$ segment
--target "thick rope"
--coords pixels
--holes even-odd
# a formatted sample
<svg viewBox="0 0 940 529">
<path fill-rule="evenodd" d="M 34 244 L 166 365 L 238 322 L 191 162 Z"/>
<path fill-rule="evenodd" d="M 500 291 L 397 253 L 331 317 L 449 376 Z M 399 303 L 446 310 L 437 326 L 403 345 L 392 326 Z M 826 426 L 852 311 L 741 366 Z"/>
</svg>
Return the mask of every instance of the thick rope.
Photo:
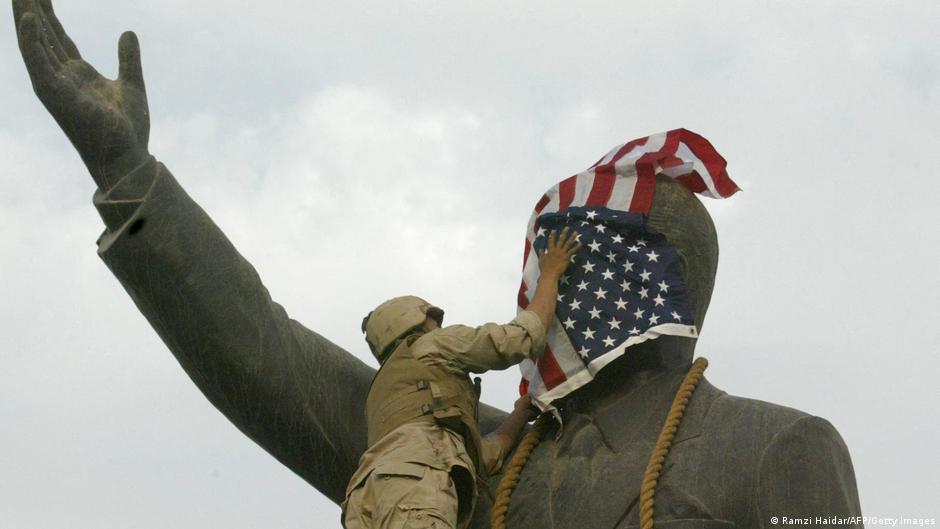
<svg viewBox="0 0 940 529">
<path fill-rule="evenodd" d="M 544 412 L 536 421 L 533 427 L 523 438 L 514 454 L 507 465 L 507 468 L 497 487 L 495 499 L 491 512 L 491 529 L 505 529 L 505 522 L 512 494 L 519 480 L 520 475 L 532 452 L 539 443 L 551 423 L 552 415 Z"/>
<path fill-rule="evenodd" d="M 652 529 L 655 493 L 655 489 L 663 464 L 672 444 L 687 405 L 704 372 L 708 365 L 707 359 L 700 357 L 693 364 L 678 390 L 645 472 L 641 487 L 640 499 L 641 503 L 640 510 L 641 529 Z M 506 470 L 497 487 L 496 496 L 491 513 L 491 529 L 505 529 L 505 521 L 513 491 L 518 483 L 521 472 L 535 447 L 538 445 L 551 422 L 551 414 L 540 415 L 533 427 L 524 437 L 507 466 Z"/>
<path fill-rule="evenodd" d="M 676 395 L 652 454 L 643 478 L 640 495 L 640 529 L 652 529 L 656 487 L 666 457 L 671 447 L 686 407 L 704 372 L 708 365 L 707 359 L 700 357 L 693 364 L 683 381 Z"/>
</svg>

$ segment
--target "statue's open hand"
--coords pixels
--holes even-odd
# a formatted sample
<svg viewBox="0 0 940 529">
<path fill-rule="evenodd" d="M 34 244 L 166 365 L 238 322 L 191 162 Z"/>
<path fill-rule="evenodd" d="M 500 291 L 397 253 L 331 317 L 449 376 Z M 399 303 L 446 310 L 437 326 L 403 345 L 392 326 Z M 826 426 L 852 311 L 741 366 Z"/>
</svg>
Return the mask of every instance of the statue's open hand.
<svg viewBox="0 0 940 529">
<path fill-rule="evenodd" d="M 150 123 L 137 37 L 131 32 L 124 33 L 119 40 L 119 76 L 117 80 L 106 79 L 81 58 L 80 52 L 65 32 L 54 13 L 51 0 L 13 0 L 13 9 L 20 48 L 36 94 L 77 149 L 99 188 L 107 190 L 125 173 L 146 160 Z"/>
</svg>

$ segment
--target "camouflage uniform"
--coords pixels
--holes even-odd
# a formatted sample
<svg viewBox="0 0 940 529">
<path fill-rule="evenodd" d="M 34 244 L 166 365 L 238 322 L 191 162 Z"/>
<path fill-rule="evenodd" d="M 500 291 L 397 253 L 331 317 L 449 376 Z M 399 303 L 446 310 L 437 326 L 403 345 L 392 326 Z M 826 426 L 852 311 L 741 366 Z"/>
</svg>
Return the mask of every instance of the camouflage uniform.
<svg viewBox="0 0 940 529">
<path fill-rule="evenodd" d="M 371 446 L 360 459 L 360 466 L 349 483 L 343 505 L 343 521 L 346 529 L 424 528 L 464 528 L 469 524 L 476 493 L 474 484 L 478 474 L 489 475 L 498 471 L 504 455 L 497 440 L 479 439 L 475 419 L 464 429 L 459 422 L 449 423 L 429 413 L 390 427 L 379 439 L 373 439 L 374 434 L 385 432 L 380 425 L 383 418 L 374 407 L 367 407 Z M 431 378 L 431 386 L 454 387 L 453 383 L 467 384 L 468 373 L 507 368 L 544 349 L 545 331 L 537 316 L 533 312 L 525 311 L 507 325 L 487 324 L 477 328 L 456 325 L 434 330 L 411 339 L 393 352 L 383 369 L 398 356 L 407 355 L 421 364 L 424 374 L 398 373 L 392 383 L 405 387 L 422 382 L 411 378 Z M 470 400 L 457 401 L 465 424 L 468 413 L 475 418 L 476 396 L 472 395 Z M 385 391 L 377 383 L 389 384 L 379 372 L 369 394 Z M 380 407 L 393 399 L 382 395 Z M 472 393 L 472 386 L 457 386 Z"/>
</svg>

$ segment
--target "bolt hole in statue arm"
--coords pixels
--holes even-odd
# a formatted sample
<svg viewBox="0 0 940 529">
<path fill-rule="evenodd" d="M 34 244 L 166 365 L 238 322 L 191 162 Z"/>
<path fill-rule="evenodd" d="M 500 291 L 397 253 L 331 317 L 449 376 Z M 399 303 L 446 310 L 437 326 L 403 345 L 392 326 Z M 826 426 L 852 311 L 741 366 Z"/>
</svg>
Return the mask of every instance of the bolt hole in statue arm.
<svg viewBox="0 0 940 529">
<path fill-rule="evenodd" d="M 365 444 L 364 400 L 374 370 L 326 339 L 290 319 L 281 306 L 273 302 L 252 266 L 241 256 L 202 209 L 190 199 L 167 169 L 148 153 L 150 123 L 138 41 L 132 32 L 123 33 L 119 42 L 119 77 L 114 81 L 101 76 L 81 55 L 58 21 L 49 0 L 13 0 L 13 10 L 20 48 L 36 95 L 75 146 L 98 188 L 93 199 L 107 227 L 98 242 L 98 253 L 198 387 L 213 404 L 243 432 L 335 502 L 339 502 Z M 501 414 L 489 408 L 486 422 L 493 425 Z"/>
</svg>

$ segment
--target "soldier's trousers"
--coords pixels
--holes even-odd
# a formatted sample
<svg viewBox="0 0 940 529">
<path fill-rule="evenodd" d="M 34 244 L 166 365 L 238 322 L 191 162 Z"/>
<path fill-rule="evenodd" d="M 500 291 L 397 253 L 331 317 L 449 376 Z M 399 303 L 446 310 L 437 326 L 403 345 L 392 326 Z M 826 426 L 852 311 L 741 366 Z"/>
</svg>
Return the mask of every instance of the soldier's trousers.
<svg viewBox="0 0 940 529">
<path fill-rule="evenodd" d="M 456 489 L 448 472 L 415 463 L 389 462 L 378 466 L 358 487 L 350 492 L 346 501 L 344 525 L 346 529 L 454 529 L 457 523 L 458 501 Z"/>
</svg>

